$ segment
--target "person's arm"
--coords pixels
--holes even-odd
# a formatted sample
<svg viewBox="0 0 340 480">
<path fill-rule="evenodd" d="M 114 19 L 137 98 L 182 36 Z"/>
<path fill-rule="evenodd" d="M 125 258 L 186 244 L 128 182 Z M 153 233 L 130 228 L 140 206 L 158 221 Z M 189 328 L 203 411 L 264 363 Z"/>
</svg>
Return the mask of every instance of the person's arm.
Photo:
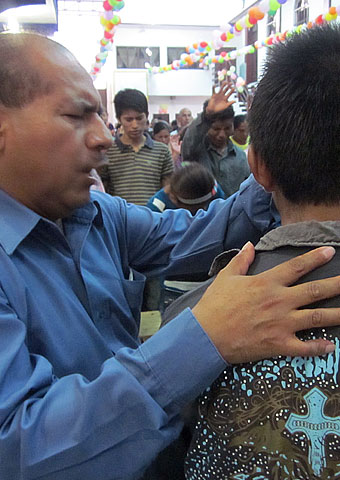
<svg viewBox="0 0 340 480">
<path fill-rule="evenodd" d="M 171 175 L 174 169 L 174 164 L 171 153 L 169 148 L 166 148 L 165 153 L 164 151 L 164 156 L 162 164 L 161 179 L 161 187 L 163 188 L 169 181 Z"/>
<path fill-rule="evenodd" d="M 100 375 L 91 381 L 76 372 L 57 379 L 49 360 L 29 350 L 29 339 L 33 334 L 34 320 L 27 331 L 24 319 L 19 318 L 0 288 L 0 478 L 5 480 L 94 480 L 135 479 L 160 451 L 178 435 L 181 425 L 177 415 L 186 403 L 200 393 L 223 369 L 225 362 L 188 309 L 167 331 L 160 332 L 135 350 L 123 348 L 104 363 Z"/>
<path fill-rule="evenodd" d="M 204 108 L 202 113 L 189 125 L 183 139 L 181 150 L 182 161 L 198 161 L 202 143 L 209 128 L 209 122 L 207 122 L 207 118 L 215 113 L 221 112 L 236 102 L 229 100 L 234 91 L 230 84 L 223 82 L 217 94 L 214 87 L 213 94 Z"/>
</svg>

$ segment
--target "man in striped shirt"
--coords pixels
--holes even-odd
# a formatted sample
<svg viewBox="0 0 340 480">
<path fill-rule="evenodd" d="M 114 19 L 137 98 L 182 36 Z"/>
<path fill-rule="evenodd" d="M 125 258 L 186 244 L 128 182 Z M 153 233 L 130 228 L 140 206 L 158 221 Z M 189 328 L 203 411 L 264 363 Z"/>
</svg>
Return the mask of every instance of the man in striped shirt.
<svg viewBox="0 0 340 480">
<path fill-rule="evenodd" d="M 173 163 L 170 151 L 167 146 L 159 142 L 153 141 L 146 131 L 148 114 L 148 104 L 145 95 L 140 91 L 133 89 L 126 89 L 118 92 L 114 99 L 116 116 L 123 128 L 123 134 L 115 139 L 113 145 L 107 152 L 108 163 L 103 168 L 100 173 L 107 192 L 112 195 L 119 196 L 132 203 L 145 206 L 149 198 L 165 185 L 167 179 L 173 171 Z"/>
</svg>

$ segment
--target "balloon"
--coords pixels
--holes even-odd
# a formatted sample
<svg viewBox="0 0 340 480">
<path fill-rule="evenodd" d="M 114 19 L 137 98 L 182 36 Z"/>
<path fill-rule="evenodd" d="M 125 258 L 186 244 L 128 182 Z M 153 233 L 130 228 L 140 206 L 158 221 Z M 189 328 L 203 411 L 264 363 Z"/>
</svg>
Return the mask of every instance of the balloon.
<svg viewBox="0 0 340 480">
<path fill-rule="evenodd" d="M 275 12 L 279 7 L 280 9 L 280 5 L 278 1 L 276 0 L 270 0 L 269 4 L 270 6 L 270 10 L 274 10 Z"/>
<path fill-rule="evenodd" d="M 105 0 L 103 3 L 103 7 L 106 11 L 111 10 L 112 10 L 112 8 L 108 1 L 109 0 Z"/>
<path fill-rule="evenodd" d="M 232 65 L 229 70 L 230 70 L 231 73 L 234 73 L 236 70 L 235 66 Z"/>
<path fill-rule="evenodd" d="M 104 16 L 106 20 L 111 20 L 113 16 L 113 11 L 111 10 L 109 11 L 105 11 L 103 15 Z"/>
<path fill-rule="evenodd" d="M 269 10 L 270 9 L 269 0 L 262 0 L 258 6 L 261 12 L 262 11 L 263 13 L 267 13 Z"/>
</svg>

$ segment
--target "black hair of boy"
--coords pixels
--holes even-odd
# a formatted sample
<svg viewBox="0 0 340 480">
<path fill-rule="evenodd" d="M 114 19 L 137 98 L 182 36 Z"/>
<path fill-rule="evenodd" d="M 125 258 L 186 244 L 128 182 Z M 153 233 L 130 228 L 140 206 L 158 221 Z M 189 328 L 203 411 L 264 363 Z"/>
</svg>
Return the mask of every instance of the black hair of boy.
<svg viewBox="0 0 340 480">
<path fill-rule="evenodd" d="M 254 151 L 259 154 L 284 196 L 294 204 L 324 204 L 328 205 L 340 202 L 340 41 L 340 25 L 334 23 L 325 26 L 312 28 L 301 35 L 295 34 L 284 43 L 277 45 L 269 54 L 262 79 L 257 89 L 249 116 L 250 134 Z"/>
<path fill-rule="evenodd" d="M 148 117 L 148 104 L 146 96 L 140 91 L 135 89 L 128 89 L 121 90 L 115 95 L 114 100 L 114 104 L 116 116 L 119 119 L 125 110 L 134 110 L 140 113 L 145 113 L 146 117 Z"/>
</svg>

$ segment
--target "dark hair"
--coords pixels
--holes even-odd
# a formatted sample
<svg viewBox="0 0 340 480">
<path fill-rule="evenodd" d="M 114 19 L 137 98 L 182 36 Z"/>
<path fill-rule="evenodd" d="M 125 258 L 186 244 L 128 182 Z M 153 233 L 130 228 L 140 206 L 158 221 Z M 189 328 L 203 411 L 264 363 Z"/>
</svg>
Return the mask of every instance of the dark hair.
<svg viewBox="0 0 340 480">
<path fill-rule="evenodd" d="M 265 67 L 264 75 L 258 86 L 249 115 L 250 134 L 254 149 L 261 157 L 284 196 L 294 204 L 332 204 L 340 202 L 340 50 L 340 25 L 334 24 L 315 27 L 290 37 L 284 44 L 279 44 L 273 47 Z"/>
<path fill-rule="evenodd" d="M 221 111 L 208 116 L 205 112 L 208 102 L 207 100 L 204 104 L 204 114 L 203 112 L 205 122 L 210 126 L 216 121 L 220 121 L 232 119 L 234 118 L 234 110 L 232 106 L 230 106 L 227 108 Z"/>
<path fill-rule="evenodd" d="M 116 116 L 119 119 L 125 110 L 131 109 L 136 111 L 140 113 L 145 113 L 146 116 L 148 116 L 148 104 L 146 96 L 140 91 L 135 89 L 130 89 L 126 88 L 128 89 L 121 90 L 115 95 L 114 100 L 114 104 Z"/>
<path fill-rule="evenodd" d="M 211 192 L 215 184 L 215 180 L 211 173 L 202 165 L 196 162 L 192 162 L 174 171 L 174 172 L 170 178 L 170 190 L 177 196 L 179 196 L 185 199 L 194 199 L 199 198 Z"/>
<path fill-rule="evenodd" d="M 236 115 L 233 120 L 234 130 L 238 128 L 241 124 L 247 121 L 247 115 Z"/>
<path fill-rule="evenodd" d="M 153 130 L 153 135 L 157 134 L 161 131 L 164 130 L 168 130 L 169 133 L 171 130 L 171 129 L 168 123 L 164 121 L 159 121 L 154 125 Z"/>
<path fill-rule="evenodd" d="M 34 43 L 46 44 L 48 48 L 55 48 L 70 56 L 70 52 L 61 45 L 48 38 L 32 33 L 13 34 L 7 33 L 5 34 L 0 34 L 0 104 L 8 108 L 20 108 L 34 101 L 37 97 L 46 95 L 52 92 L 54 88 L 54 84 L 45 80 L 37 67 L 37 63 L 34 56 L 30 48 Z"/>
</svg>

